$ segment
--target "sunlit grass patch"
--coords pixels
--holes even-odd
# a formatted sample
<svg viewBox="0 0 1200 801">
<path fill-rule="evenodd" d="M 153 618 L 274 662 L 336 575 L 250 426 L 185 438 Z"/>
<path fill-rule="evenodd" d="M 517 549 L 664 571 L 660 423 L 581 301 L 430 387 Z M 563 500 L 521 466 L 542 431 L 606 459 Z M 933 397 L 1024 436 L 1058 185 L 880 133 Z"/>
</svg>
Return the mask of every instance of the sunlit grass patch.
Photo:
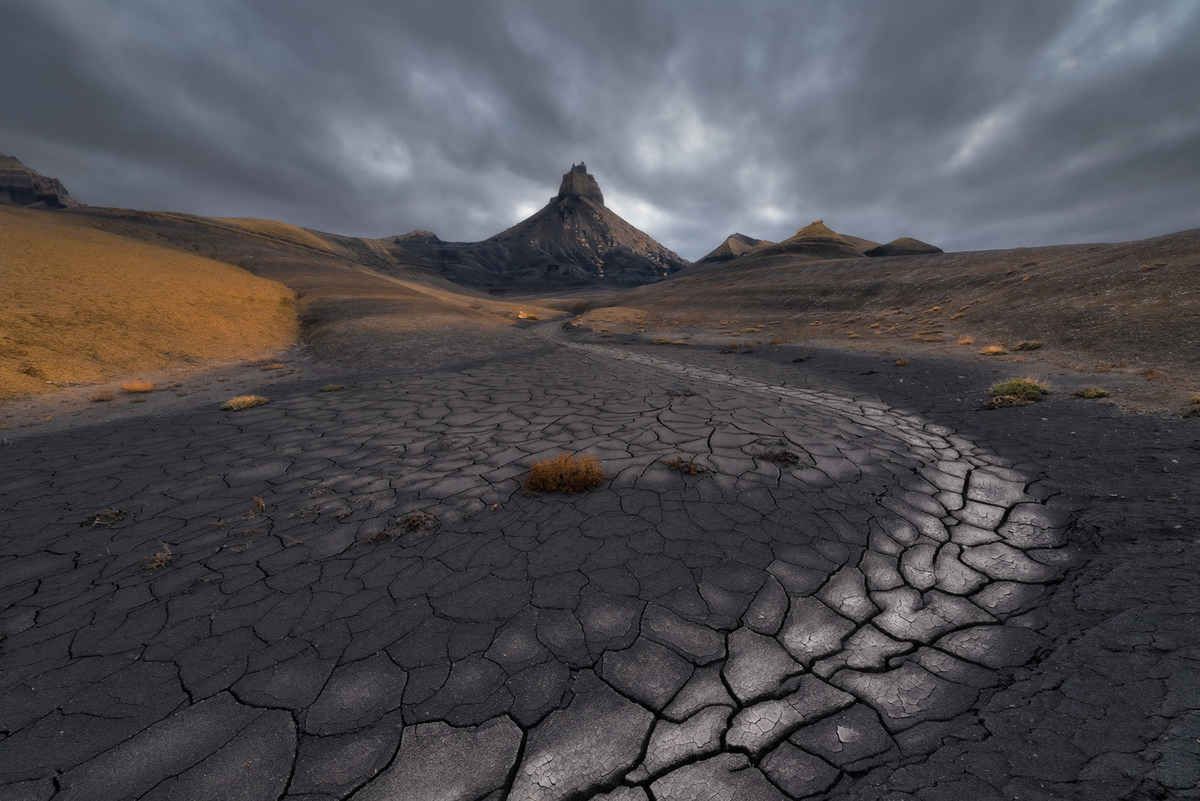
<svg viewBox="0 0 1200 801">
<path fill-rule="evenodd" d="M 563 454 L 534 463 L 525 482 L 525 489 L 532 492 L 550 492 L 577 493 L 593 489 L 601 485 L 605 479 L 600 463 L 595 457 L 587 455 L 577 456 L 570 454 Z"/>
<path fill-rule="evenodd" d="M 235 396 L 222 403 L 220 408 L 225 411 L 241 411 L 263 405 L 269 402 L 268 398 L 258 395 L 248 394 L 250 395 L 243 395 Z"/>
<path fill-rule="evenodd" d="M 989 408 L 999 408 L 1026 405 L 1040 401 L 1048 392 L 1045 386 L 1033 379 L 1027 378 L 1017 378 L 995 383 L 990 390 L 991 399 L 988 404 Z"/>
<path fill-rule="evenodd" d="M 119 386 L 124 393 L 139 394 L 149 393 L 155 391 L 156 385 L 152 382 L 141 379 L 136 379 L 124 382 Z"/>
</svg>

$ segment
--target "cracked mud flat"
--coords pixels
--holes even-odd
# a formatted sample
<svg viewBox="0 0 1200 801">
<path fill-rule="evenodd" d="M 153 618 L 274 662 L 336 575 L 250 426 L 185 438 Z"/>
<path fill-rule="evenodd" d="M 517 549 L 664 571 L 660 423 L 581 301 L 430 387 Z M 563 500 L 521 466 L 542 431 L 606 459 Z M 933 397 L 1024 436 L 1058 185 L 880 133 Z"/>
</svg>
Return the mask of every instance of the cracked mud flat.
<svg viewBox="0 0 1200 801">
<path fill-rule="evenodd" d="M 850 392 L 806 388 L 780 378 L 778 368 L 731 369 L 715 357 L 666 358 L 641 350 L 530 339 L 538 349 L 443 372 L 365 374 L 336 393 L 305 382 L 274 392 L 271 405 L 232 415 L 207 408 L 16 440 L 0 449 L 0 632 L 0 799 L 520 799 L 1049 798 L 1194 797 L 1200 690 L 1195 674 L 1195 527 L 1151 546 L 1126 541 L 1125 573 L 1094 557 L 1097 528 L 1139 523 L 1132 512 L 1096 517 L 1034 458 L 1009 459 L 941 422 Z M 519 489 L 529 463 L 566 450 L 598 455 L 611 479 L 601 490 L 577 496 L 533 496 Z M 677 456 L 707 469 L 689 476 L 665 464 Z M 166 551 L 168 564 L 152 570 L 146 560 Z"/>
</svg>

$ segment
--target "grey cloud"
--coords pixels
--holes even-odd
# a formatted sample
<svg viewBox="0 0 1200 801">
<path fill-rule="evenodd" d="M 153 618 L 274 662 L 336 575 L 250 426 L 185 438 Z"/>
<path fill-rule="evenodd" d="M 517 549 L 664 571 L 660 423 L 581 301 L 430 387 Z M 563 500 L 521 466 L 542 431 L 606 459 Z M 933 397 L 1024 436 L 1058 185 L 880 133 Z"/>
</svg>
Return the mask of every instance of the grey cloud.
<svg viewBox="0 0 1200 801">
<path fill-rule="evenodd" d="M 845 231 L 882 240 L 908 233 L 956 249 L 1137 237 L 1197 226 L 1200 193 L 1200 6 L 1190 0 L 981 4 L 954 2 L 805 3 L 453 2 L 422 3 L 120 0 L 9 0 L 0 29 L 0 148 L 65 181 L 78 197 L 100 204 L 280 218 L 329 231 L 379 235 L 425 226 L 446 238 L 477 239 L 501 230 L 549 198 L 568 163 L 585 158 L 617 211 L 687 257 L 697 257 L 733 230 L 779 239 L 816 216 Z"/>
</svg>

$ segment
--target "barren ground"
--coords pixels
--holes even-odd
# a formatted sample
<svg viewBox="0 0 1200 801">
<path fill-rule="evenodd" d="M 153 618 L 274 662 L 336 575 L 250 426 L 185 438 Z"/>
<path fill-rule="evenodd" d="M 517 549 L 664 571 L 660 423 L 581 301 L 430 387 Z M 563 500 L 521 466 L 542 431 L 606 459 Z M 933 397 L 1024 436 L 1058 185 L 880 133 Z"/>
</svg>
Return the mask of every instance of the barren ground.
<svg viewBox="0 0 1200 801">
<path fill-rule="evenodd" d="M 286 283 L 299 295 L 304 345 L 274 365 L 246 365 L 143 403 L 61 410 L 50 423 L 29 418 L 0 441 L 0 799 L 188 799 L 567 801 L 1070 799 L 1200 798 L 1199 594 L 1193 568 L 1200 557 L 1200 420 L 1125 410 L 1058 391 L 1030 407 L 984 410 L 987 387 L 1010 374 L 1010 363 L 914 351 L 903 367 L 886 354 L 794 343 L 746 349 L 654 344 L 567 327 L 544 308 L 456 293 L 421 276 L 384 278 L 324 250 L 197 218 L 89 212 L 95 224 L 222 259 Z M 521 485 L 533 462 L 565 452 L 595 455 L 607 476 L 598 489 L 573 495 L 527 493 Z M 239 413 L 219 410 L 224 395 L 267 395 L 269 403 Z"/>
</svg>

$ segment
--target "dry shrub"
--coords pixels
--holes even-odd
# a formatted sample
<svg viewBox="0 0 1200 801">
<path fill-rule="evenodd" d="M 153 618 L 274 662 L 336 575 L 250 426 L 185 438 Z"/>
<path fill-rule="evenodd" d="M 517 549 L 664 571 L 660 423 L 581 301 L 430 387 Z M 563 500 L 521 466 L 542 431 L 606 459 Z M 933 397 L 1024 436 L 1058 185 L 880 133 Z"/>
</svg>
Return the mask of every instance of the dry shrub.
<svg viewBox="0 0 1200 801">
<path fill-rule="evenodd" d="M 240 395 L 231 398 L 222 403 L 220 408 L 225 411 L 239 411 L 248 409 L 263 405 L 269 402 L 268 398 L 258 395 Z"/>
<path fill-rule="evenodd" d="M 961 346 L 968 346 L 972 345 L 976 342 L 973 337 L 969 335 L 960 335 L 957 340 L 957 344 Z"/>
<path fill-rule="evenodd" d="M 112 528 L 127 517 L 126 511 L 116 508 L 106 508 L 97 512 L 80 522 L 80 526 L 94 528 L 98 527 L 107 528 Z"/>
<path fill-rule="evenodd" d="M 141 379 L 137 379 L 124 382 L 120 386 L 121 390 L 127 393 L 134 394 L 140 394 L 153 392 L 157 387 L 152 382 Z"/>
<path fill-rule="evenodd" d="M 801 460 L 798 454 L 786 449 L 780 448 L 765 451 L 761 453 L 755 454 L 756 458 L 782 466 L 787 466 L 799 464 Z"/>
<path fill-rule="evenodd" d="M 1034 379 L 1026 378 L 1017 378 L 995 383 L 990 390 L 991 398 L 987 404 L 989 408 L 1000 408 L 1027 405 L 1041 400 L 1048 392 L 1044 385 Z"/>
<path fill-rule="evenodd" d="M 1098 399 L 1107 397 L 1111 394 L 1106 390 L 1102 388 L 1093 386 L 1079 389 L 1074 394 L 1076 397 L 1084 399 Z"/>
<path fill-rule="evenodd" d="M 160 549 L 148 558 L 145 563 L 146 568 L 153 571 L 162 569 L 169 565 L 174 559 L 174 553 L 169 545 L 163 542 Z"/>
<path fill-rule="evenodd" d="M 1015 351 L 1033 351 L 1041 349 L 1044 344 L 1040 341 L 1033 340 L 1035 341 L 1022 341 L 1016 344 L 1013 349 Z"/>
<path fill-rule="evenodd" d="M 663 462 L 666 466 L 683 474 L 693 476 L 704 474 L 711 472 L 708 467 L 697 462 L 694 456 L 686 460 L 681 456 L 676 456 Z"/>
<path fill-rule="evenodd" d="M 909 365 L 910 361 L 905 358 L 899 358 L 894 361 L 895 366 L 900 367 L 905 367 Z"/>
<path fill-rule="evenodd" d="M 980 354 L 989 356 L 1002 355 L 1008 352 L 1004 345 L 997 343 L 989 344 L 979 351 Z"/>
<path fill-rule="evenodd" d="M 107 390 L 102 390 L 96 392 L 89 397 L 89 401 L 94 403 L 107 402 L 113 401 L 115 398 L 114 392 Z"/>
<path fill-rule="evenodd" d="M 574 493 L 588 491 L 601 485 L 605 477 L 599 461 L 593 456 L 588 455 L 578 456 L 564 454 L 537 462 L 533 465 L 525 483 L 525 489 L 532 492 L 553 492 Z"/>
</svg>

